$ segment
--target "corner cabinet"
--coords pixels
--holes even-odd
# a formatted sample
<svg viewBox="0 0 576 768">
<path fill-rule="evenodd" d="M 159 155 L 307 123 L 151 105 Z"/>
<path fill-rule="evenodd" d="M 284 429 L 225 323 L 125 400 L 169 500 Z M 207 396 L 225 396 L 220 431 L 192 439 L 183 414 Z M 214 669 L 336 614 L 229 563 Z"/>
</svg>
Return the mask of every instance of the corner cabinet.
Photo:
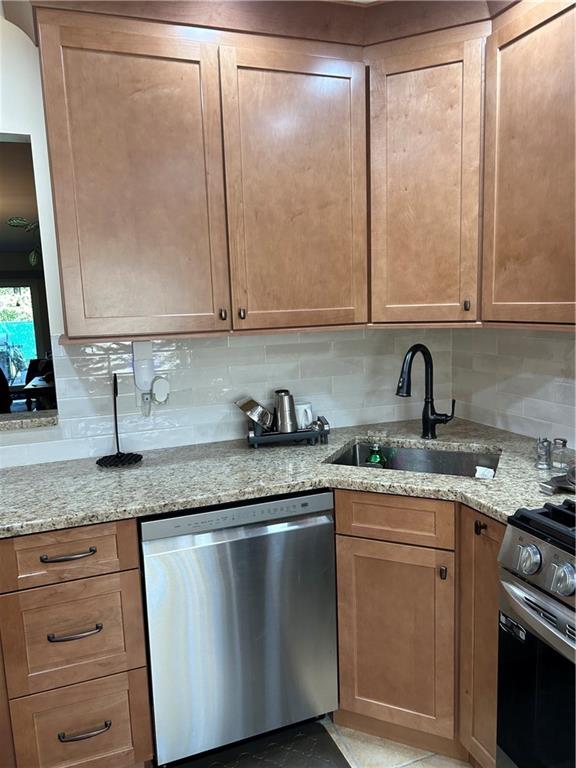
<svg viewBox="0 0 576 768">
<path fill-rule="evenodd" d="M 234 327 L 248 329 L 360 323 L 367 321 L 367 254 L 365 120 L 365 69 L 363 64 L 295 53 L 227 47 L 220 49 L 226 174 Z"/>
<path fill-rule="evenodd" d="M 230 328 L 229 296 L 218 63 L 218 47 L 168 36 L 160 37 L 146 34 L 146 24 L 137 25 L 141 31 L 125 31 L 121 21 L 104 28 L 71 14 L 37 9 L 48 141 L 67 332 L 70 337 L 133 335 L 220 330 Z"/>
<path fill-rule="evenodd" d="M 460 512 L 459 554 L 460 572 L 460 722 L 459 731 L 460 741 L 482 768 L 494 768 L 496 753 L 498 634 L 499 583 L 497 557 L 505 531 L 504 525 L 462 505 Z"/>
<path fill-rule="evenodd" d="M 37 8 L 45 106 L 67 335 L 71 338 L 153 335 L 247 329 L 359 323 L 367 321 L 367 247 L 364 64 L 346 59 L 361 55 L 346 47 L 259 38 L 99 15 Z"/>
<path fill-rule="evenodd" d="M 478 319 L 479 213 L 483 38 L 387 56 L 372 65 L 370 82 L 371 130 L 372 322 L 472 321 Z"/>
<path fill-rule="evenodd" d="M 550 2 L 538 4 L 527 3 L 527 11 L 495 31 L 487 42 L 486 83 L 485 192 L 484 243 L 483 319 L 489 321 L 556 323 L 573 323 L 575 319 L 575 81 L 574 3 Z"/>
</svg>

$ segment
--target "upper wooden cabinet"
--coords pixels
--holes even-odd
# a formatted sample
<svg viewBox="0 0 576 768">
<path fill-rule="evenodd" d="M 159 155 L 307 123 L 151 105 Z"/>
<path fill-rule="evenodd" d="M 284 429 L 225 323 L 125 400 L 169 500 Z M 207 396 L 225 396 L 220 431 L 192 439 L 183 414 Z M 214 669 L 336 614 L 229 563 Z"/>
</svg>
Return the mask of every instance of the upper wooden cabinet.
<svg viewBox="0 0 576 768">
<path fill-rule="evenodd" d="M 355 323 L 367 321 L 366 178 L 365 134 L 365 75 L 362 63 L 277 51 L 222 47 L 220 53 L 234 327 L 247 329 Z"/>
<path fill-rule="evenodd" d="M 486 124 L 483 319 L 504 321 L 574 323 L 575 299 L 575 183 L 574 15 L 573 3 L 546 2 L 534 6 L 527 4 L 529 10 L 495 32 L 488 40 L 486 71 Z"/>
<path fill-rule="evenodd" d="M 77 15 L 37 10 L 46 115 L 67 332 L 69 336 L 81 336 L 206 331 L 229 328 L 230 322 L 217 46 L 146 34 L 146 24 L 141 24 L 142 33 L 123 32 L 120 21 L 110 21 L 111 29 L 98 28 L 89 21 L 80 28 Z M 220 319 L 220 309 L 227 310 L 227 320 Z"/>
<path fill-rule="evenodd" d="M 371 66 L 371 217 L 372 239 L 372 321 L 377 322 L 476 320 L 478 316 L 477 297 L 479 234 L 479 199 L 483 39 L 477 39 L 386 57 Z"/>
</svg>

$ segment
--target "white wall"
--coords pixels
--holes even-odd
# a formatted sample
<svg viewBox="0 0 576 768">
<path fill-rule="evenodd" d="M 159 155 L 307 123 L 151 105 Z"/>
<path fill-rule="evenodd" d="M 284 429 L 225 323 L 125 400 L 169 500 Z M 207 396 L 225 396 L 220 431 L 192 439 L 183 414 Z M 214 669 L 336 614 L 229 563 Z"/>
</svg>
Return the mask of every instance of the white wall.
<svg viewBox="0 0 576 768">
<path fill-rule="evenodd" d="M 20 134 L 30 136 L 33 160 L 38 211 L 42 244 L 47 298 L 51 333 L 58 335 L 63 332 L 62 310 L 59 286 L 59 277 L 47 147 L 43 109 L 38 49 L 23 31 L 5 19 L 0 3 L 0 134 Z"/>
</svg>

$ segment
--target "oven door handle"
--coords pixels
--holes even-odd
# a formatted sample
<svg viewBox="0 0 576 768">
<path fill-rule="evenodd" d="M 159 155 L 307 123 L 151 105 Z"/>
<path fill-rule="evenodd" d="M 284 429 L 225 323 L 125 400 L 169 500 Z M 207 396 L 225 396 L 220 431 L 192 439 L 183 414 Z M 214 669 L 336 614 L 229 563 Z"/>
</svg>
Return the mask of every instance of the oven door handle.
<svg viewBox="0 0 576 768">
<path fill-rule="evenodd" d="M 541 593 L 531 589 L 523 582 L 510 574 L 501 572 L 500 609 L 502 613 L 519 622 L 533 634 L 573 663 L 575 662 L 575 646 L 564 633 L 567 623 L 574 624 L 574 613 L 563 605 Z M 544 612 L 555 619 L 562 632 L 555 628 L 544 618 L 538 612 L 538 607 Z"/>
</svg>

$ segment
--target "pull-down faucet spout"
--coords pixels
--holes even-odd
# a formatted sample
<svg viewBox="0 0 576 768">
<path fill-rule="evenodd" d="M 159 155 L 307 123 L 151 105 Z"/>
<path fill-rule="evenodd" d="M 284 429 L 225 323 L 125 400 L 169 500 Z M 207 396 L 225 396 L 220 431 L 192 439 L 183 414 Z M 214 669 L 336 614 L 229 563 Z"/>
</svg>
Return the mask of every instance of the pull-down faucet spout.
<svg viewBox="0 0 576 768">
<path fill-rule="evenodd" d="M 452 400 L 451 414 L 436 413 L 434 405 L 433 384 L 433 362 L 431 352 L 425 345 L 418 343 L 409 348 L 404 358 L 396 392 L 397 397 L 411 397 L 411 378 L 412 364 L 415 356 L 419 351 L 423 355 L 425 366 L 425 395 L 422 419 L 422 438 L 427 439 L 436 439 L 436 424 L 448 422 L 454 418 L 455 400 Z"/>
</svg>

